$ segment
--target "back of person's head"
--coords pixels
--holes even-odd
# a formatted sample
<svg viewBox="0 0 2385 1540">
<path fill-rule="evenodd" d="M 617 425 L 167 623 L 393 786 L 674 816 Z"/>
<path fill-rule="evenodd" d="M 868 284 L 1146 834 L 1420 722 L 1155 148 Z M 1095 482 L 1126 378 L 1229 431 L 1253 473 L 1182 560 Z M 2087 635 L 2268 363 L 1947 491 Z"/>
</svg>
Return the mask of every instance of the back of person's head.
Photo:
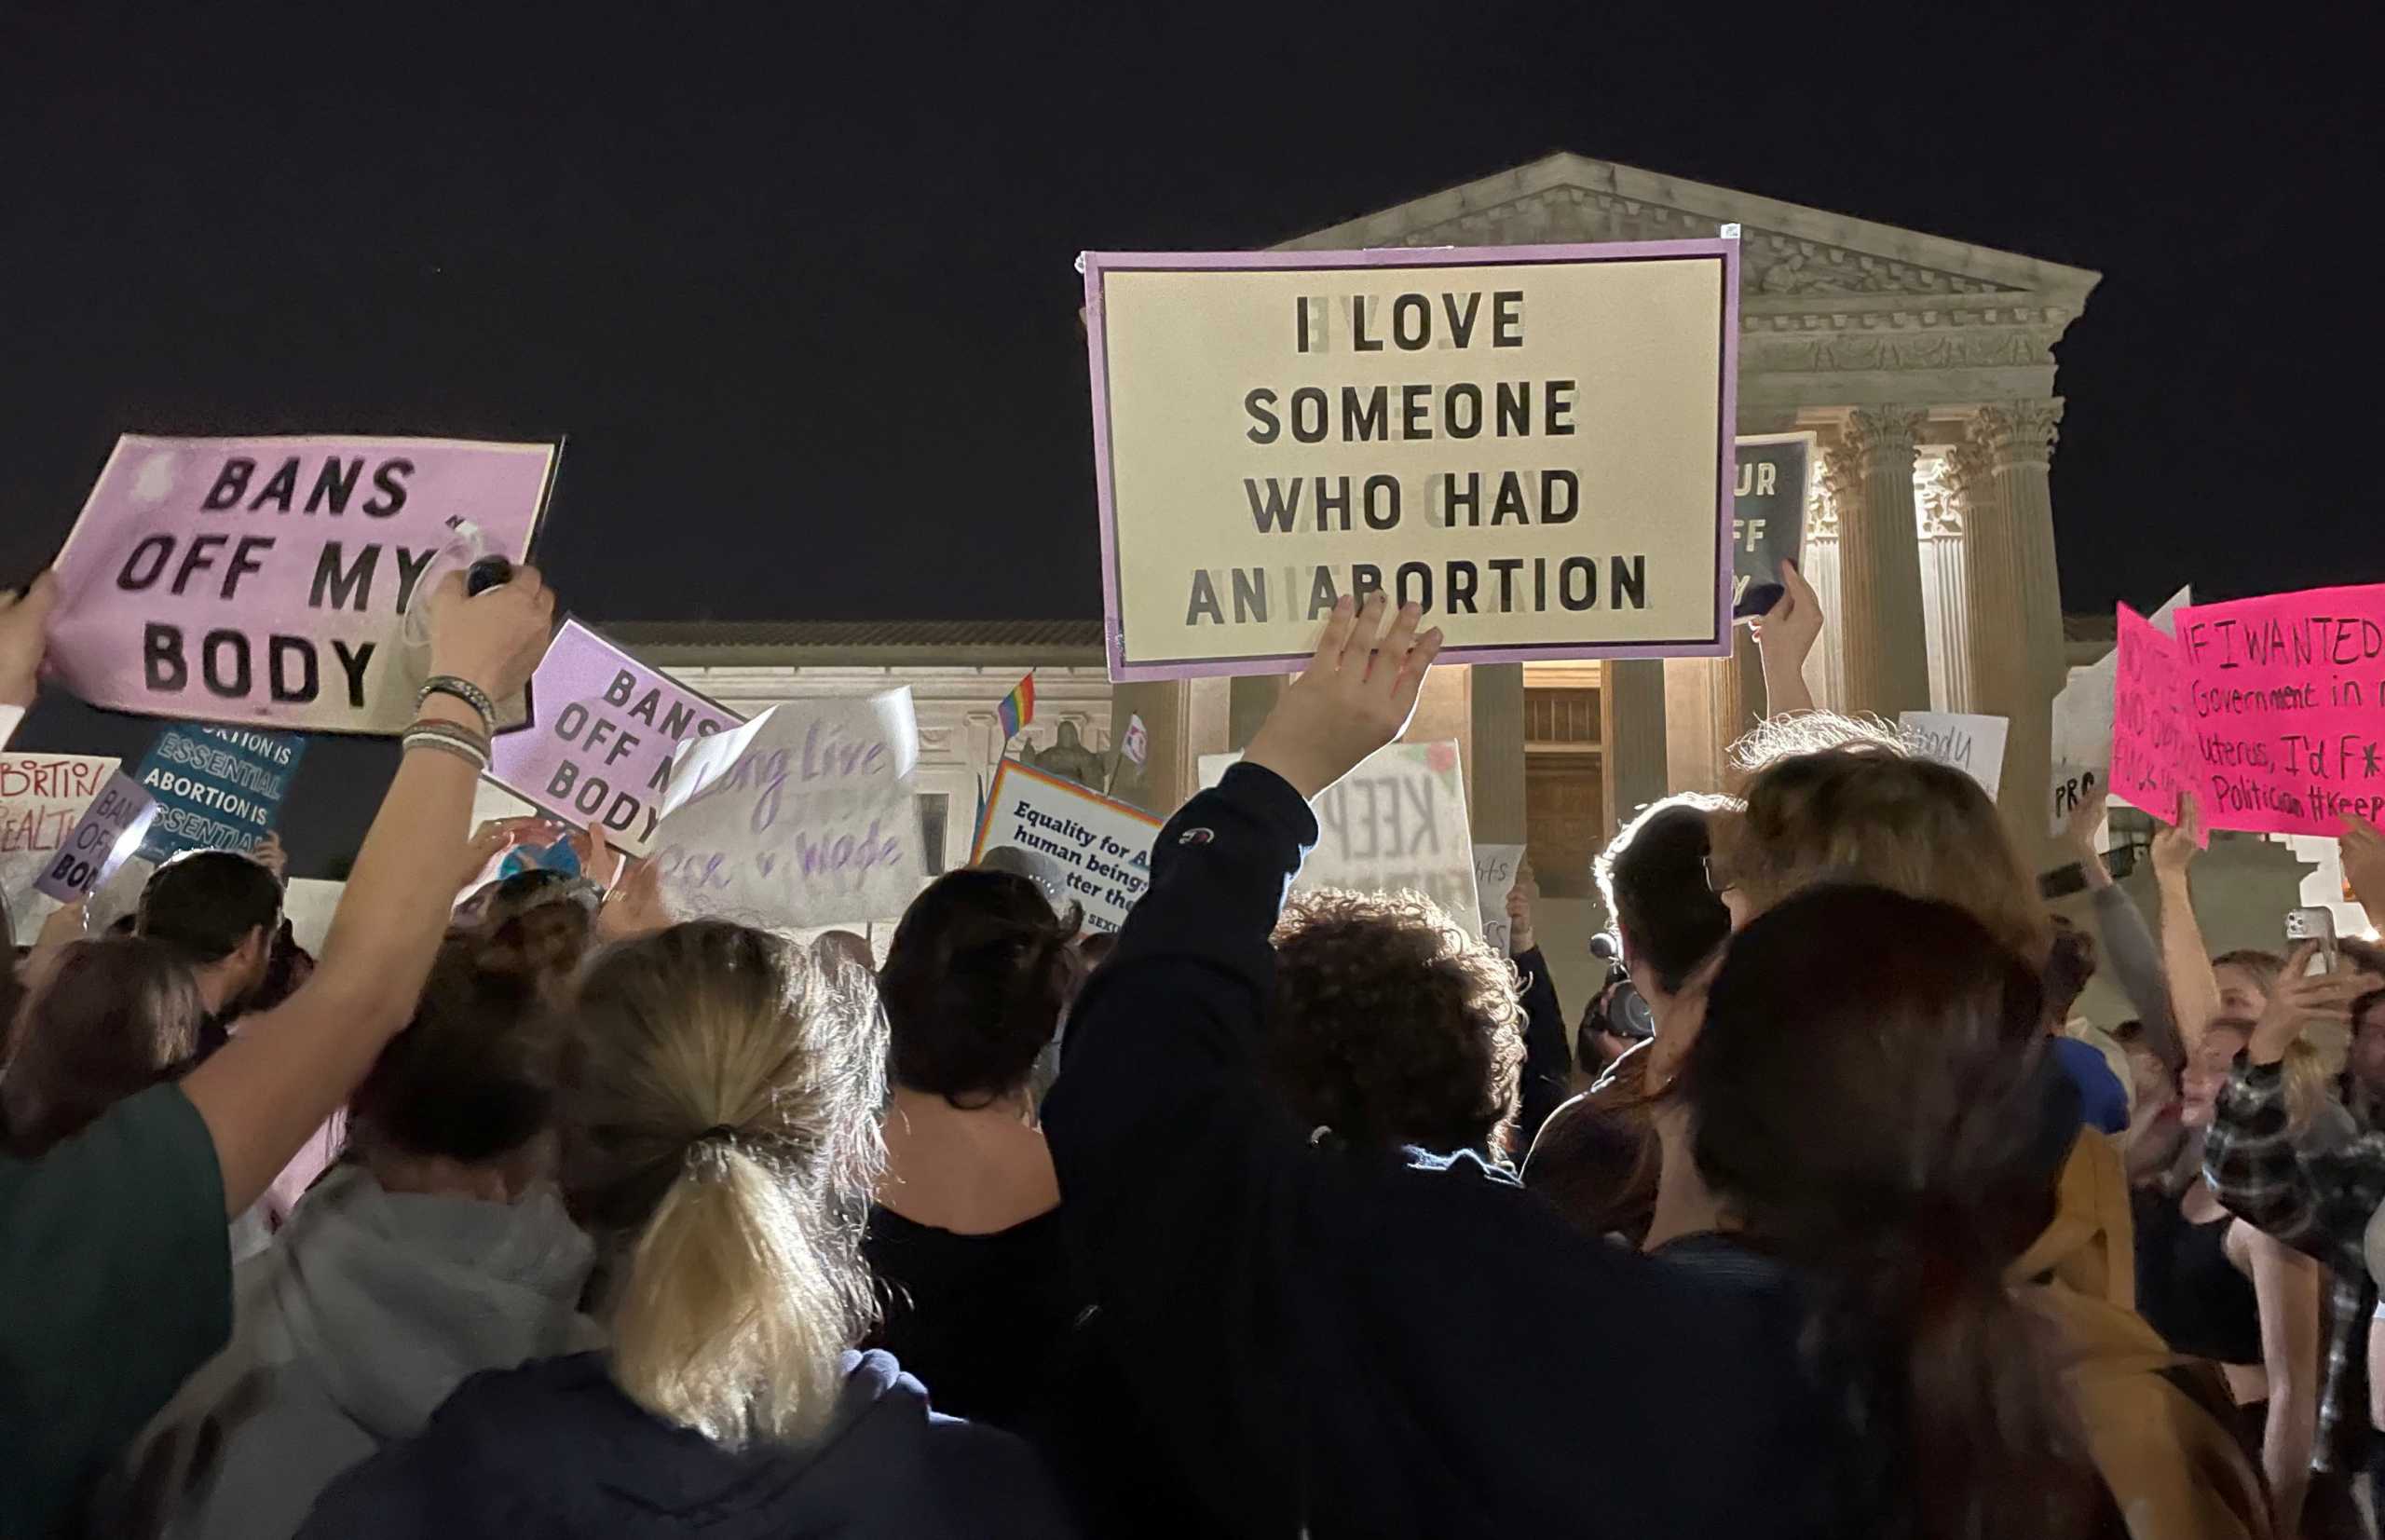
<svg viewBox="0 0 2385 1540">
<path fill-rule="evenodd" d="M 853 967 L 872 975 L 878 971 L 876 960 L 867 938 L 848 930 L 832 929 L 815 935 L 811 944 L 815 959 L 823 968 L 832 973 L 843 967 Z"/>
<path fill-rule="evenodd" d="M 79 1132 L 115 1103 L 171 1076 L 195 1052 L 204 1008 L 185 953 L 166 944 L 135 937 L 73 942 L 62 949 L 20 1008 L 13 1054 L 0 1081 L 0 1107 L 14 1152 L 29 1157 Z"/>
<path fill-rule="evenodd" d="M 580 980 L 560 1105 L 566 1196 L 609 1256 L 607 1301 L 614 1379 L 642 1407 L 720 1443 L 799 1442 L 825 1425 L 839 1395 L 839 1355 L 860 1339 L 875 1309 L 860 1241 L 868 1201 L 885 1157 L 878 1123 L 885 1089 L 885 1029 L 865 979 L 850 970 L 825 975 L 807 948 L 774 934 L 720 920 L 698 920 L 611 947 L 592 959 Z"/>
<path fill-rule="evenodd" d="M 1664 990 L 1678 994 L 1692 971 L 1729 934 L 1730 914 L 1708 880 L 1711 815 L 1737 808 L 1730 798 L 1685 792 L 1656 802 L 1638 814 L 1596 858 L 1592 873 L 1629 961 L 1646 966 Z"/>
<path fill-rule="evenodd" d="M 1411 1146 L 1440 1153 L 1500 1151 L 1517 1111 L 1522 1049 L 1517 979 L 1512 965 L 1421 894 L 1318 891 L 1292 895 L 1275 931 L 1276 981 L 1264 1054 L 1269 1077 L 1304 1125 L 1328 1128 L 1344 1144 L 1361 1150 L 1388 1151 Z"/>
<path fill-rule="evenodd" d="M 281 883 L 269 869 L 242 853 L 214 850 L 186 852 L 160 865 L 143 888 L 136 912 L 136 934 L 180 947 L 195 962 L 204 965 L 224 961 L 262 931 L 266 946 L 280 923 L 283 896 Z"/>
<path fill-rule="evenodd" d="M 1974 780 L 1960 770 L 1884 749 L 1838 748 L 1780 759 L 1759 772 L 1746 786 L 1744 812 L 1718 823 L 1714 861 L 1716 886 L 1736 892 L 1742 913 L 1758 914 L 1805 886 L 1832 881 L 1874 884 L 1912 897 L 1942 900 L 1968 909 L 2004 946 L 2036 965 L 2049 953 L 2050 922 L 2034 879 L 2012 847 L 1994 805 Z"/>
<path fill-rule="evenodd" d="M 1860 1532 L 1932 1536 L 2079 1533 L 2102 1491 L 2034 1325 L 2005 1289 L 2004 1272 L 2049 1221 L 2067 1133 L 2048 1113 L 2065 1091 L 2050 1063 L 2040 977 L 1965 909 L 1869 887 L 1817 887 L 1765 911 L 1734 938 L 1710 986 L 1705 1026 L 1686 1053 L 1677 1088 L 1690 1117 L 1696 1165 L 1749 1245 L 1779 1259 L 1812 1287 L 1815 1362 L 1850 1413 L 1851 1489 L 1884 1504 Z"/>
<path fill-rule="evenodd" d="M 1750 776 L 1789 758 L 1833 751 L 1880 754 L 1894 757 L 1910 757 L 1914 748 L 1899 729 L 1874 715 L 1848 715 L 1821 709 L 1770 715 L 1732 743 L 1728 752 L 1735 769 Z"/>
<path fill-rule="evenodd" d="M 1057 916 L 1037 883 L 1010 872 L 974 868 L 946 873 L 915 898 L 895 931 L 878 983 L 891 1034 L 893 1076 L 898 1086 L 944 1097 L 958 1107 L 982 1107 L 1018 1091 L 1058 1027 L 1077 974 L 1072 947 L 1080 918 L 1075 908 Z"/>
<path fill-rule="evenodd" d="M 1576 1230 L 1597 1238 L 1618 1237 L 1636 1248 L 1644 1241 L 1652 1222 L 1658 1179 L 1658 1145 L 1651 1134 L 1648 1106 L 1642 1098 L 1645 1054 L 1633 1054 L 1617 1066 L 1615 1075 L 1597 1089 L 1573 1097 L 1551 1113 L 1537 1135 L 1520 1174 L 1524 1186 L 1546 1199 Z"/>
<path fill-rule="evenodd" d="M 564 1023 L 552 1007 L 557 981 L 569 974 L 587 940 L 588 926 L 577 906 L 562 905 L 525 914 L 486 934 L 470 932 L 452 935 L 441 947 L 410 1023 L 384 1047 L 351 1103 L 351 1143 L 364 1154 L 442 1159 L 481 1166 L 518 1154 L 552 1126 Z"/>
<path fill-rule="evenodd" d="M 576 874 L 554 868 L 532 867 L 503 878 L 482 891 L 471 906 L 471 917 L 480 925 L 492 930 L 519 916 L 543 906 L 566 903 L 593 911 L 601 896 L 594 885 Z"/>
<path fill-rule="evenodd" d="M 1015 846 L 998 846 L 984 852 L 974 864 L 974 869 L 1005 873 L 1025 878 L 1033 883 L 1055 907 L 1066 901 L 1069 890 L 1066 868 L 1053 856 Z"/>
<path fill-rule="evenodd" d="M 2066 1020 L 2097 971 L 2098 954 L 2093 935 L 2061 915 L 2051 916 L 2051 933 L 2043 980 L 2049 1012 L 2055 1021 Z"/>
</svg>

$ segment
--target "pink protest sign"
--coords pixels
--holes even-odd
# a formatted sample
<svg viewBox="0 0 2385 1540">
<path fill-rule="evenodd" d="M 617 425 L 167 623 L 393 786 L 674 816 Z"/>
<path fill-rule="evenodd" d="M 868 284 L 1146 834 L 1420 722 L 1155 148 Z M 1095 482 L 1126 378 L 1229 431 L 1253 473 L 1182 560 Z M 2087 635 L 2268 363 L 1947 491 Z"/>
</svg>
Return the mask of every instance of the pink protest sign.
<svg viewBox="0 0 2385 1540">
<path fill-rule="evenodd" d="M 2201 765 L 2198 784 L 2204 820 L 2212 827 L 2262 832 L 2332 835 L 2342 833 L 2341 815 L 2351 812 L 2374 822 L 2385 816 L 2385 765 L 2380 765 L 2380 742 L 2385 742 L 2385 585 L 2322 589 L 2182 608 L 2176 634 L 2190 675 L 2187 706 Z"/>
<path fill-rule="evenodd" d="M 111 774 L 79 824 L 34 884 L 35 891 L 64 903 L 87 897 L 137 851 L 146 828 L 157 811 L 157 804 L 138 782 L 119 770 Z"/>
<path fill-rule="evenodd" d="M 487 551 L 516 560 L 525 557 L 551 489 L 556 445 L 365 437 L 170 439 L 121 436 L 57 563 L 62 593 L 48 632 L 49 662 L 73 692 L 99 707 L 185 719 L 319 731 L 396 733 L 410 721 L 427 659 L 402 636 L 403 612 L 458 557 L 460 523 L 475 526 Z"/>
<path fill-rule="evenodd" d="M 2187 673 L 2182 647 L 2125 605 L 2119 606 L 2110 790 L 2120 798 L 2166 822 L 2177 822 L 2180 792 L 2198 788 L 2198 755 L 2187 714 Z"/>
<path fill-rule="evenodd" d="M 497 737 L 488 778 L 556 816 L 581 827 L 601 821 L 614 845 L 634 855 L 649 852 L 677 743 L 740 725 L 743 718 L 648 667 L 575 620 L 560 630 L 533 677 L 530 688 L 531 722 Z"/>
</svg>

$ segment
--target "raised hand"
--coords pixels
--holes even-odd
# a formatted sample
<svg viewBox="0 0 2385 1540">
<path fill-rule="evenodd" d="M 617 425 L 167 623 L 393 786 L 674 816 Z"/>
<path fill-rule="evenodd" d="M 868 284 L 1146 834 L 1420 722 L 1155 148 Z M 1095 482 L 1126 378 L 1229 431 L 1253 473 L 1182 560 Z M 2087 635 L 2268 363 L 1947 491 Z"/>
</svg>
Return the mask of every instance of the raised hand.
<svg viewBox="0 0 2385 1540">
<path fill-rule="evenodd" d="M 1309 666 L 1286 690 L 1246 752 L 1245 761 L 1273 770 L 1305 797 L 1314 798 L 1372 753 L 1397 739 L 1412 714 L 1422 684 L 1443 639 L 1438 627 L 1418 634 L 1419 607 L 1404 605 L 1383 629 L 1384 596 L 1379 590 L 1370 594 L 1363 609 L 1355 609 L 1349 595 L 1338 601 Z"/>
<path fill-rule="evenodd" d="M 474 831 L 458 858 L 460 867 L 456 888 L 459 892 L 479 882 L 495 863 L 519 844 L 548 838 L 553 825 L 539 816 L 526 816 L 485 821 Z"/>
<path fill-rule="evenodd" d="M 1822 632 L 1824 620 L 1818 595 L 1792 561 L 1783 558 L 1779 566 L 1783 593 L 1770 608 L 1749 623 L 1768 670 L 1777 662 L 1792 672 L 1799 672 Z"/>
<path fill-rule="evenodd" d="M 44 656 L 46 624 L 58 594 L 55 575 L 45 569 L 22 592 L 0 592 L 0 706 L 31 706 L 36 695 L 38 672 Z"/>
<path fill-rule="evenodd" d="M 2343 815 L 2346 831 L 2337 843 L 2344 877 L 2357 901 L 2375 924 L 2385 915 L 2385 832 L 2356 815 Z"/>
<path fill-rule="evenodd" d="M 1532 950 L 1535 946 L 1534 910 L 1539 893 L 1535 876 L 1528 858 L 1521 861 L 1506 900 L 1506 912 L 1509 928 L 1508 948 L 1510 955 L 1519 955 Z"/>
<path fill-rule="evenodd" d="M 250 857 L 271 872 L 279 879 L 287 879 L 288 854 L 277 832 L 268 832 L 247 851 Z"/>
<path fill-rule="evenodd" d="M 543 656 L 552 632 L 553 598 L 535 566 L 516 566 L 511 579 L 476 595 L 467 595 L 465 573 L 452 570 L 429 598 L 430 674 L 457 676 L 477 686 L 496 701 L 518 694 Z"/>
<path fill-rule="evenodd" d="M 2106 815 L 2107 793 L 2099 789 L 2074 804 L 2065 823 L 2065 838 L 2080 865 L 2089 889 L 2099 889 L 2111 886 L 2112 880 L 2095 844 L 2095 837 Z"/>
<path fill-rule="evenodd" d="M 2312 1020 L 2348 1021 L 2351 1005 L 2362 996 L 2385 987 L 2385 982 L 2373 974 L 2344 969 L 2307 975 L 2303 972 L 2318 950 L 2318 943 L 2308 942 L 2296 949 L 2270 992 L 2267 1007 L 2251 1033 L 2250 1056 L 2256 1064 L 2276 1063 Z"/>
<path fill-rule="evenodd" d="M 600 941 L 610 942 L 630 939 L 668 929 L 675 921 L 661 889 L 661 866 L 651 858 L 636 862 L 611 890 L 598 912 L 595 931 Z"/>
<path fill-rule="evenodd" d="M 2151 854 L 2157 876 L 2164 878 L 2183 878 L 2201 848 L 2201 821 L 2199 803 L 2192 792 L 2181 791 L 2179 797 L 2179 820 L 2175 825 L 2164 825 L 2158 830 L 2152 842 Z"/>
</svg>

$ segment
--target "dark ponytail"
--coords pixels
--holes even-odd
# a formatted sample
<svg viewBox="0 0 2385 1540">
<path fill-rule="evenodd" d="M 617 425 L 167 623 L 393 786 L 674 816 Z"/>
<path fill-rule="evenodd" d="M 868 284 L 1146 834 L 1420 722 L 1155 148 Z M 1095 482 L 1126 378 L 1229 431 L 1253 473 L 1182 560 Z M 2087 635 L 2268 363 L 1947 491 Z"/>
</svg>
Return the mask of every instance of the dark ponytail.
<svg viewBox="0 0 2385 1540">
<path fill-rule="evenodd" d="M 1710 992 L 1707 1022 L 1684 1059 L 1678 1087 L 1693 1119 L 1692 1149 L 1699 1171 L 1751 1245 L 1786 1263 L 1810 1288 L 1809 1360 L 1846 1416 L 1847 1498 L 1863 1533 L 1935 1540 L 2023 1533 L 2057 1540 L 2097 1533 L 2110 1510 L 2039 1323 L 2007 1293 L 2004 1272 L 2049 1221 L 2065 1138 L 2050 1138 L 2050 1120 L 2065 1114 L 2045 1031 L 2041 981 L 1962 910 L 1875 889 L 1838 887 L 1801 893 L 1764 915 L 1735 939 Z"/>
<path fill-rule="evenodd" d="M 915 899 L 897 929 L 879 980 L 891 1034 L 893 1076 L 898 1085 L 944 1097 L 962 1108 L 987 1105 L 1024 1086 L 1037 1058 L 1054 1036 L 1076 979 L 1073 942 L 1082 918 L 1076 906 L 1057 915 L 1035 882 L 1011 873 L 972 868 L 944 875 Z"/>
</svg>

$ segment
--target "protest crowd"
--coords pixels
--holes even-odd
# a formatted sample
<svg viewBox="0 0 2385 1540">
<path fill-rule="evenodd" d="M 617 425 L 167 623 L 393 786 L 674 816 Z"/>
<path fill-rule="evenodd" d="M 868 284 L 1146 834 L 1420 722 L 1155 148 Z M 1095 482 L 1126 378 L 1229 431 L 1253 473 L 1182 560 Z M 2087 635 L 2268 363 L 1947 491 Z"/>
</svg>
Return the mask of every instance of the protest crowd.
<svg viewBox="0 0 2385 1540">
<path fill-rule="evenodd" d="M 318 960 L 290 941 L 275 851 L 192 852 L 157 866 L 123 922 L 89 934 L 84 902 L 59 907 L 3 979 L 0 1530 L 28 1535 L 955 1534 L 2357 1536 L 2385 1445 L 2368 1323 L 2385 1255 L 2385 959 L 2364 947 L 2208 956 L 2194 920 L 2195 804 L 2155 844 L 2163 909 L 2149 924 L 2103 868 L 2091 804 L 2072 823 L 2096 925 L 2057 925 L 1980 785 L 1880 727 L 1776 702 L 1734 780 L 1644 809 L 1597 863 L 1617 956 L 1608 995 L 1636 994 L 1648 1035 L 1597 1001 L 1575 1042 L 1537 941 L 1529 872 L 1507 898 L 1504 956 L 1422 894 L 1287 890 L 1319 832 L 1310 803 L 1401 732 L 1442 638 L 1411 608 L 1345 600 L 1239 762 L 1168 818 L 1122 928 L 1094 931 L 1033 854 L 1008 848 L 923 885 L 879 962 L 864 942 L 686 915 L 661 863 L 579 836 L 578 874 L 499 863 L 557 830 L 535 819 L 467 828 L 498 702 L 520 692 L 550 643 L 555 599 L 527 565 L 477 593 L 451 572 L 429 596 L 427 682 Z M 32 704 L 59 584 L 46 576 L 0 611 L 0 729 Z M 1819 630 L 1819 601 L 1792 566 L 1758 632 L 1769 675 L 1790 681 Z M 2385 838 L 2351 820 L 2341 852 L 2360 901 L 2385 915 Z M 2099 965 L 2118 973 L 2136 1016 L 2106 1027 L 2072 1012 Z"/>
</svg>

